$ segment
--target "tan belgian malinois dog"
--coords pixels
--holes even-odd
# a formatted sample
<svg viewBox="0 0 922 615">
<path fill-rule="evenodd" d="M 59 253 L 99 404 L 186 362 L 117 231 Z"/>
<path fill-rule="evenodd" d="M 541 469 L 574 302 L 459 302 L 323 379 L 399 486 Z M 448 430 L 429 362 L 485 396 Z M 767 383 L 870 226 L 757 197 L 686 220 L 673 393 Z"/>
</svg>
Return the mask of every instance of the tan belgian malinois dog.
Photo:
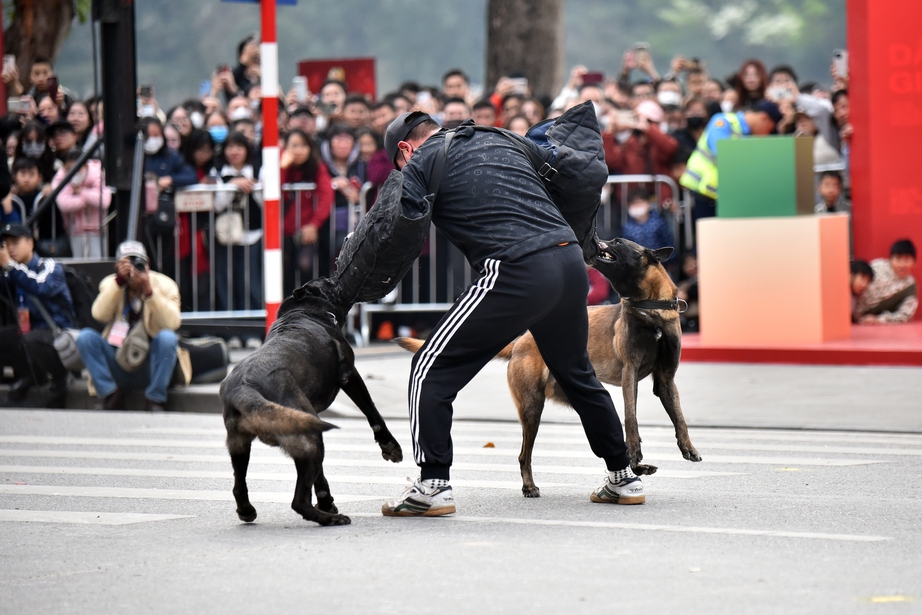
<svg viewBox="0 0 922 615">
<path fill-rule="evenodd" d="M 681 334 L 676 287 L 661 264 L 672 254 L 673 248 L 647 249 L 629 240 L 618 239 L 600 243 L 601 252 L 594 265 L 610 282 L 622 299 L 620 304 L 588 308 L 589 322 L 588 353 L 599 381 L 622 388 L 625 407 L 624 414 L 627 448 L 633 470 L 639 475 L 653 474 L 658 467 L 640 463 L 643 458 L 636 414 L 637 382 L 652 374 L 654 394 L 659 397 L 674 426 L 678 446 L 684 458 L 696 462 L 702 459 L 690 440 L 674 379 L 681 354 Z M 546 366 L 531 333 L 526 333 L 505 347 L 496 357 L 509 360 L 507 378 L 523 429 L 523 440 L 519 459 L 525 497 L 540 497 L 540 492 L 534 481 L 531 468 L 532 452 L 546 398 L 569 406 L 567 399 Z M 411 338 L 396 338 L 395 343 L 415 353 L 422 345 L 423 341 Z"/>
</svg>

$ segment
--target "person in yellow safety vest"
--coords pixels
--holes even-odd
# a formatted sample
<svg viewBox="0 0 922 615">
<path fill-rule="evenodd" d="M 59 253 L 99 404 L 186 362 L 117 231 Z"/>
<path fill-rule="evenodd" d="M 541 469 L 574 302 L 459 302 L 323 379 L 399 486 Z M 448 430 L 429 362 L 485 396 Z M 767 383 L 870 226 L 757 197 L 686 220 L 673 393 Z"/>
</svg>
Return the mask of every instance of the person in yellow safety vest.
<svg viewBox="0 0 922 615">
<path fill-rule="evenodd" d="M 740 138 L 752 135 L 767 135 L 773 133 L 776 125 L 782 116 L 777 105 L 764 99 L 751 110 L 734 113 L 718 113 L 712 117 L 687 162 L 686 170 L 680 178 L 680 184 L 711 201 L 716 200 L 718 187 L 717 151 L 717 141 L 728 138 Z"/>
</svg>

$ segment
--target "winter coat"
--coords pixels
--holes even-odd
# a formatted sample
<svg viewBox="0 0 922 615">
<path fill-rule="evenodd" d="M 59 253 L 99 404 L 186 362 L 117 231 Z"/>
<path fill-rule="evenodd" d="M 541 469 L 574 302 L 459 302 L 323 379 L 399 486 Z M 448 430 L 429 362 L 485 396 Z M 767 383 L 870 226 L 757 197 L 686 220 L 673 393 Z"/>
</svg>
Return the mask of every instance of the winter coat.
<svg viewBox="0 0 922 615">
<path fill-rule="evenodd" d="M 85 165 L 86 175 L 78 190 L 76 186 L 70 182 L 62 189 L 57 198 L 57 206 L 63 214 L 64 219 L 69 236 L 94 235 L 99 235 L 101 218 L 111 202 L 111 194 L 104 184 L 103 173 L 101 162 L 97 160 L 89 160 Z M 66 173 L 62 167 L 56 174 L 52 182 L 52 186 L 57 187 L 63 179 Z"/>
</svg>

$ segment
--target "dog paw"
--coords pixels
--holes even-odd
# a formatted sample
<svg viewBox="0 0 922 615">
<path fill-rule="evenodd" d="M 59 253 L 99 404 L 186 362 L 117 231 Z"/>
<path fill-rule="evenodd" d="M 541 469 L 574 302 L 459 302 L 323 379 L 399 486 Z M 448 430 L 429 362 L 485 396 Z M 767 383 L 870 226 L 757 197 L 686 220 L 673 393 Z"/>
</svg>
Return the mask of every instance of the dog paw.
<svg viewBox="0 0 922 615">
<path fill-rule="evenodd" d="M 255 509 L 251 504 L 246 507 L 241 507 L 237 509 L 237 513 L 240 520 L 249 523 L 253 522 L 257 517 L 257 513 Z"/>
<path fill-rule="evenodd" d="M 522 490 L 523 494 L 525 498 L 540 498 L 540 489 L 536 486 L 531 486 L 531 487 L 523 485 Z"/>
<path fill-rule="evenodd" d="M 379 443 L 382 453 L 382 457 L 386 460 L 396 463 L 400 463 L 403 459 L 402 450 L 399 444 L 395 439 L 387 442 Z"/>
<path fill-rule="evenodd" d="M 321 525 L 326 526 L 332 526 L 351 525 L 351 519 L 347 516 L 339 514 L 332 514 L 326 522 L 321 522 Z"/>
<path fill-rule="evenodd" d="M 688 449 L 684 449 L 681 451 L 685 459 L 694 462 L 701 462 L 702 458 L 698 452 L 693 448 Z"/>
<path fill-rule="evenodd" d="M 646 464 L 639 464 L 635 466 L 632 465 L 632 469 L 636 475 L 640 476 L 643 475 L 652 475 L 658 470 L 657 466 Z"/>
</svg>

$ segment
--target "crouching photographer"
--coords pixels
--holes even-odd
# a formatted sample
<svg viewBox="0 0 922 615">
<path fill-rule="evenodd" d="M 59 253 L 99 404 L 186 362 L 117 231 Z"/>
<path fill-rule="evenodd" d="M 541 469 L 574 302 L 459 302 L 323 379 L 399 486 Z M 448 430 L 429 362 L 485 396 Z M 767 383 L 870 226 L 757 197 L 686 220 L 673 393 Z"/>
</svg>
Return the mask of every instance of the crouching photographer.
<svg viewBox="0 0 922 615">
<path fill-rule="evenodd" d="M 106 325 L 102 334 L 90 328 L 83 329 L 77 339 L 77 347 L 91 379 L 91 394 L 94 389 L 104 409 L 125 409 L 125 391 L 144 389 L 147 410 L 153 412 L 166 410 L 167 390 L 173 378 L 174 370 L 179 362 L 183 385 L 191 380 L 191 365 L 187 351 L 179 347 L 176 332 L 180 325 L 180 297 L 177 284 L 167 276 L 150 270 L 148 257 L 144 245 L 135 241 L 124 241 L 116 251 L 116 272 L 101 280 L 98 295 L 92 306 L 92 317 Z"/>
<path fill-rule="evenodd" d="M 66 404 L 68 370 L 62 363 L 54 344 L 55 331 L 72 327 L 73 307 L 62 266 L 49 258 L 40 258 L 35 254 L 33 237 L 29 228 L 21 224 L 7 224 L 0 232 L 0 269 L 3 273 L 0 283 L 0 297 L 4 304 L 5 320 L 13 321 L 0 328 L 0 363 L 13 366 L 16 379 L 8 390 L 7 405 L 15 405 L 24 400 L 29 390 L 50 380 L 50 391 L 44 407 L 64 408 Z"/>
</svg>

